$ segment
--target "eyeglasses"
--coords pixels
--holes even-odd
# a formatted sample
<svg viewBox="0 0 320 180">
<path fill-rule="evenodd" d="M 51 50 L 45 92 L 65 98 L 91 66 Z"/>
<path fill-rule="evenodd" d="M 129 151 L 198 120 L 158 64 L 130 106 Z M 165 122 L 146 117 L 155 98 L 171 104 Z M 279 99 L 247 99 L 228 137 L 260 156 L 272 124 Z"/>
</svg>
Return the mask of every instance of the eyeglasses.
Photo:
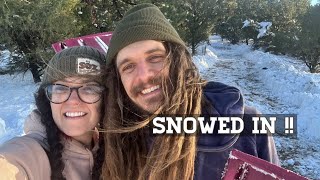
<svg viewBox="0 0 320 180">
<path fill-rule="evenodd" d="M 46 85 L 45 89 L 47 97 L 50 101 L 51 102 L 56 104 L 60 104 L 67 101 L 70 97 L 73 90 L 76 90 L 78 96 L 80 100 L 86 103 L 91 104 L 95 103 L 99 101 L 105 88 L 103 86 L 95 85 L 86 85 L 78 87 L 70 87 L 65 85 L 59 84 L 51 84 L 47 86 Z"/>
</svg>

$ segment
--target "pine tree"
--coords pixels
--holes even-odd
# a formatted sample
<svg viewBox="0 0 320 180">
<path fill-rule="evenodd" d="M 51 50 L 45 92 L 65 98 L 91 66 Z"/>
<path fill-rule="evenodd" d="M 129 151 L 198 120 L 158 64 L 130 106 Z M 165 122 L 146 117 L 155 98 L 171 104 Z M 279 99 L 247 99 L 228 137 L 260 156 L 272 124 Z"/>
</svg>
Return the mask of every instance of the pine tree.
<svg viewBox="0 0 320 180">
<path fill-rule="evenodd" d="M 167 0 L 153 2 L 161 9 L 172 24 L 177 30 L 183 40 L 190 46 L 192 50 L 192 54 L 196 54 L 196 49 L 200 42 L 206 41 L 211 34 L 215 23 L 221 10 L 222 4 L 223 1 L 215 0 L 176 0 L 174 1 L 168 0 Z"/>
<path fill-rule="evenodd" d="M 302 28 L 301 32 L 298 37 L 298 42 L 296 48 L 297 55 L 300 56 L 305 63 L 309 69 L 311 73 L 313 73 L 320 72 L 320 32 L 320 4 L 319 4 L 312 7 L 311 7 L 307 14 L 303 17 L 302 22 Z"/>
<path fill-rule="evenodd" d="M 296 41 L 296 37 L 298 33 L 299 33 L 301 29 L 301 25 L 299 20 L 307 11 L 310 6 L 309 0 L 287 0 L 279 1 L 273 0 L 275 1 L 270 2 L 269 9 L 271 13 L 268 17 L 273 24 L 272 28 L 272 32 L 276 35 L 271 39 L 271 46 L 272 46 L 271 50 L 276 53 L 287 54 L 292 54 L 293 49 L 292 48 Z"/>
<path fill-rule="evenodd" d="M 231 43 L 236 43 L 241 40 L 246 40 L 246 42 L 251 38 L 254 42 L 254 46 L 258 47 L 265 47 L 265 49 L 278 53 L 287 53 L 291 52 L 290 48 L 294 42 L 297 34 L 301 29 L 301 25 L 299 19 L 308 9 L 310 5 L 309 0 L 236 0 L 234 8 L 216 25 L 216 32 L 231 41 Z M 270 31 L 276 35 L 274 36 L 269 36 L 258 39 L 256 28 L 241 28 L 244 20 L 252 20 L 255 22 L 263 22 L 261 21 L 273 22 Z"/>
<path fill-rule="evenodd" d="M 83 34 L 89 34 L 93 33 L 102 32 L 113 31 L 118 21 L 121 20 L 127 10 L 131 8 L 131 7 L 140 3 L 147 2 L 151 2 L 148 0 L 81 0 L 81 2 L 77 8 L 80 13 L 78 20 L 86 25 L 81 32 Z"/>
<path fill-rule="evenodd" d="M 24 72 L 31 70 L 35 83 L 40 81 L 41 70 L 45 67 L 47 62 L 53 54 L 51 44 L 57 41 L 70 37 L 78 36 L 80 31 L 84 26 L 76 21 L 77 14 L 74 12 L 76 4 L 80 3 L 76 0 L 68 0 L 70 1 L 58 0 L 55 1 L 47 0 L 22 1 L 18 0 L 0 0 L 3 5 L 0 11 L 0 27 L 1 31 L 0 38 L 5 45 L 12 53 L 12 57 L 9 65 L 11 72 Z"/>
<path fill-rule="evenodd" d="M 215 28 L 216 29 L 216 33 L 220 34 L 223 38 L 230 40 L 231 43 L 234 44 L 238 43 L 239 41 L 244 39 L 248 44 L 248 40 L 251 39 L 256 40 L 257 33 L 256 29 L 252 23 L 251 26 L 250 26 L 243 28 L 243 22 L 246 20 L 251 20 L 255 22 L 259 21 L 259 16 L 261 13 L 262 0 L 236 0 L 230 4 L 233 6 L 230 6 L 229 11 L 225 14 L 224 19 L 221 19 L 217 24 Z"/>
</svg>

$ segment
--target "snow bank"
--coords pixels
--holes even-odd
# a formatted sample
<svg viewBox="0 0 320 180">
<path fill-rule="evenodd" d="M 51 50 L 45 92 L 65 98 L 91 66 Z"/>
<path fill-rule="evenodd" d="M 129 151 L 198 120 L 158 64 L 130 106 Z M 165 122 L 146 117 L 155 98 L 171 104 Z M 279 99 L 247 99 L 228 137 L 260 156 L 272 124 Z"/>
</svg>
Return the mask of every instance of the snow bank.
<svg viewBox="0 0 320 180">
<path fill-rule="evenodd" d="M 33 95 L 39 85 L 34 84 L 32 76 L 30 72 L 27 72 L 24 77 L 20 74 L 12 76 L 8 75 L 0 75 L 0 120 L 0 144 L 9 139 L 16 136 L 20 136 L 23 132 L 23 127 L 24 121 L 27 116 L 34 108 L 34 97 Z"/>
<path fill-rule="evenodd" d="M 11 53 L 7 50 L 3 50 L 5 51 L 0 51 L 0 70 L 6 67 L 7 64 L 9 60 L 10 54 Z"/>
<path fill-rule="evenodd" d="M 206 45 L 203 45 L 199 47 L 197 51 L 199 55 L 197 55 L 193 56 L 193 61 L 197 67 L 200 73 L 204 73 L 206 71 L 214 65 L 218 58 L 216 54 L 213 54 L 215 53 L 211 51 L 211 47 Z M 203 54 L 205 55 L 200 55 Z"/>
<path fill-rule="evenodd" d="M 274 55 L 257 50 L 253 52 L 250 47 L 244 44 L 232 45 L 226 41 L 222 41 L 220 37 L 211 35 L 210 40 L 211 47 L 206 48 L 215 55 L 215 60 L 210 69 L 209 67 L 207 72 L 203 71 L 203 76 L 209 80 L 216 80 L 240 88 L 246 100 L 246 104 L 256 107 L 263 113 L 278 114 L 284 114 L 293 113 L 298 115 L 298 139 L 287 138 L 280 136 L 274 136 L 278 152 L 280 156 L 282 165 L 286 168 L 298 173 L 311 179 L 318 179 L 320 176 L 319 166 L 320 162 L 320 152 L 318 127 L 320 127 L 320 119 L 318 115 L 320 108 L 320 74 L 312 74 L 308 72 L 308 69 L 303 62 L 296 59 L 285 56 L 280 56 Z M 195 58 L 206 61 L 206 58 L 199 55 Z"/>
<path fill-rule="evenodd" d="M 258 39 L 268 34 L 267 33 L 267 32 L 272 25 L 272 23 L 270 22 L 259 22 L 261 23 L 257 23 L 259 24 L 261 28 L 259 30 L 258 28 L 259 34 L 257 36 Z"/>
<path fill-rule="evenodd" d="M 290 57 L 275 55 L 258 50 L 252 51 L 250 47 L 244 44 L 233 45 L 223 42 L 219 36 L 211 36 L 209 40 L 212 45 L 202 45 L 198 48 L 200 49 L 206 46 L 206 54 L 200 54 L 194 57 L 194 61 L 199 68 L 201 73 L 204 74 L 207 69 L 214 66 L 219 62 L 221 57 L 231 59 L 233 59 L 234 65 L 238 66 L 237 71 L 232 74 L 224 74 L 223 81 L 231 85 L 235 85 L 235 80 L 231 78 L 231 84 L 230 84 L 228 76 L 237 76 L 241 77 L 241 73 L 246 73 L 248 63 L 253 65 L 255 77 L 259 79 L 264 87 L 258 87 L 256 86 L 254 91 L 261 89 L 266 97 L 270 96 L 278 98 L 279 103 L 283 104 L 284 108 L 273 110 L 266 110 L 259 106 L 259 103 L 254 105 L 265 113 L 271 113 L 288 114 L 290 113 L 298 115 L 298 133 L 300 137 L 320 138 L 320 134 L 317 129 L 320 125 L 320 120 L 317 112 L 320 112 L 320 74 L 312 74 L 308 72 L 308 69 L 302 61 Z M 244 87 L 248 85 L 237 80 L 236 86 Z"/>
<path fill-rule="evenodd" d="M 320 112 L 320 74 L 312 74 L 308 72 L 303 63 L 291 58 L 283 56 L 278 56 L 258 51 L 254 51 L 249 53 L 244 54 L 244 57 L 255 63 L 255 67 L 260 70 L 259 76 L 265 86 L 264 88 L 267 88 L 284 103 L 288 106 L 288 110 L 280 113 L 291 113 L 298 114 L 298 133 L 301 133 L 306 136 L 320 138 L 320 134 L 317 129 L 320 127 L 320 120 L 317 112 Z"/>
<path fill-rule="evenodd" d="M 0 137 L 4 135 L 6 131 L 5 130 L 5 124 L 4 119 L 3 121 L 0 117 Z"/>
</svg>

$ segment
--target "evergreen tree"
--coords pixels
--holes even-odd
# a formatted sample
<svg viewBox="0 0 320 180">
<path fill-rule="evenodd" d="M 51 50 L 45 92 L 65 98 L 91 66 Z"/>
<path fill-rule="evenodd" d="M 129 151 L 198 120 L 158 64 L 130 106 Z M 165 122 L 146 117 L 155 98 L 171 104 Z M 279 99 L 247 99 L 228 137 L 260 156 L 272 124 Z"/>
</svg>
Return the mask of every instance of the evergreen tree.
<svg viewBox="0 0 320 180">
<path fill-rule="evenodd" d="M 177 0 L 173 1 L 169 0 L 165 0 L 161 1 L 154 1 L 152 2 L 161 8 L 165 15 L 177 30 L 183 40 L 190 46 L 192 50 L 192 54 L 196 54 L 196 49 L 200 42 L 206 41 L 211 34 L 212 30 L 220 12 L 221 12 L 223 8 L 221 8 L 224 1 L 214 0 Z"/>
<path fill-rule="evenodd" d="M 266 20 L 263 18 L 264 6 L 264 1 L 262 0 L 237 0 L 237 12 L 238 20 L 242 22 L 242 26 L 245 20 L 250 21 L 251 21 L 249 25 L 250 26 L 244 27 L 242 28 L 238 35 L 240 39 L 244 39 L 247 45 L 249 40 L 253 40 L 253 44 L 256 44 L 258 39 L 257 38 L 259 26 L 257 23 Z"/>
<path fill-rule="evenodd" d="M 241 40 L 245 40 L 248 45 L 248 39 L 253 39 L 255 42 L 257 35 L 257 26 L 253 23 L 246 27 L 243 27 L 243 22 L 246 20 L 250 20 L 253 22 L 259 22 L 263 3 L 263 0 L 236 0 L 231 4 L 233 5 L 225 16 L 225 18 L 218 22 L 216 26 L 216 32 L 224 38 L 228 39 L 233 44 L 237 43 Z"/>
<path fill-rule="evenodd" d="M 45 67 L 48 60 L 53 54 L 51 44 L 57 41 L 70 37 L 78 36 L 81 29 L 84 26 L 76 21 L 76 14 L 74 10 L 79 1 L 75 0 L 68 0 L 70 1 L 58 0 L 54 1 L 48 0 L 20 1 L 21 0 L 0 0 L 3 5 L 0 11 L 0 27 L 1 31 L 0 38 L 5 45 L 12 53 L 12 57 L 9 66 L 12 72 L 24 72 L 31 70 L 35 83 L 40 81 L 41 70 Z"/>
<path fill-rule="evenodd" d="M 228 20 L 224 21 L 218 22 L 216 29 L 216 33 L 220 34 L 223 39 L 225 39 L 229 40 L 231 44 L 235 44 L 239 42 L 241 38 L 242 25 L 242 19 L 239 18 L 239 16 L 232 16 L 228 18 L 226 19 Z"/>
<path fill-rule="evenodd" d="M 271 48 L 269 48 L 272 52 L 276 53 L 287 54 L 292 54 L 294 49 L 293 50 L 293 46 L 296 42 L 297 38 L 297 34 L 301 31 L 301 23 L 300 19 L 307 11 L 310 6 L 310 0 L 282 0 L 280 1 L 274 0 L 268 2 L 268 6 L 267 8 L 270 14 L 266 16 L 273 24 L 271 30 L 276 35 L 270 40 L 270 44 Z"/>
<path fill-rule="evenodd" d="M 319 4 L 310 8 L 310 9 L 307 14 L 306 14 L 302 20 L 302 28 L 301 32 L 298 37 L 298 42 L 295 49 L 298 56 L 300 56 L 305 63 L 308 67 L 311 73 L 313 73 L 320 72 L 320 18 L 320 4 Z"/>
<path fill-rule="evenodd" d="M 85 28 L 82 30 L 82 34 L 87 34 L 99 32 L 113 31 L 117 22 L 122 19 L 125 12 L 134 5 L 146 1 L 140 0 L 81 0 L 81 2 L 77 8 L 78 8 L 81 13 L 79 20 L 80 21 L 86 24 Z"/>
<path fill-rule="evenodd" d="M 310 1 L 308 0 L 236 0 L 235 8 L 221 21 L 217 25 L 215 29 L 217 33 L 222 35 L 223 38 L 229 39 L 232 43 L 236 43 L 241 40 L 247 40 L 252 39 L 254 43 L 254 46 L 263 47 L 274 52 L 281 53 L 287 53 L 297 34 L 301 29 L 299 18 L 306 12 L 310 5 Z M 259 27 L 251 26 L 242 29 L 242 23 L 246 20 L 252 20 L 255 22 L 263 22 L 261 21 L 273 22 L 270 31 L 276 35 L 274 36 L 269 36 L 258 39 L 257 37 L 258 31 L 255 30 Z"/>
</svg>

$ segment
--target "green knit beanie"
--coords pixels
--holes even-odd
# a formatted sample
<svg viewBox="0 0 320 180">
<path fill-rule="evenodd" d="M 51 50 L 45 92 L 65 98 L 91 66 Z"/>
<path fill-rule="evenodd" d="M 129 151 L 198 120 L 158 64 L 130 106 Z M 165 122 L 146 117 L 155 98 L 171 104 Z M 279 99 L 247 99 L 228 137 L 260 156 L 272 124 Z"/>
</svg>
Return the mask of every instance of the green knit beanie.
<svg viewBox="0 0 320 180">
<path fill-rule="evenodd" d="M 101 72 L 101 68 L 105 63 L 105 55 L 98 50 L 94 48 L 87 46 L 74 46 L 76 47 L 71 47 L 63 50 L 54 55 L 48 64 L 45 70 L 43 75 L 42 84 L 50 84 L 56 81 L 61 80 L 65 78 L 73 76 L 80 77 L 85 77 L 91 79 L 98 82 L 98 83 L 102 84 L 103 78 L 103 73 Z"/>
<path fill-rule="evenodd" d="M 158 7 L 152 4 L 144 3 L 136 6 L 127 11 L 123 18 L 117 25 L 113 33 L 108 50 L 107 55 L 107 65 L 109 65 L 120 50 L 128 45 L 138 41 L 147 40 L 155 40 L 173 42 L 185 46 L 185 44 L 178 34 L 177 32 L 167 19 L 165 17 Z"/>
</svg>

